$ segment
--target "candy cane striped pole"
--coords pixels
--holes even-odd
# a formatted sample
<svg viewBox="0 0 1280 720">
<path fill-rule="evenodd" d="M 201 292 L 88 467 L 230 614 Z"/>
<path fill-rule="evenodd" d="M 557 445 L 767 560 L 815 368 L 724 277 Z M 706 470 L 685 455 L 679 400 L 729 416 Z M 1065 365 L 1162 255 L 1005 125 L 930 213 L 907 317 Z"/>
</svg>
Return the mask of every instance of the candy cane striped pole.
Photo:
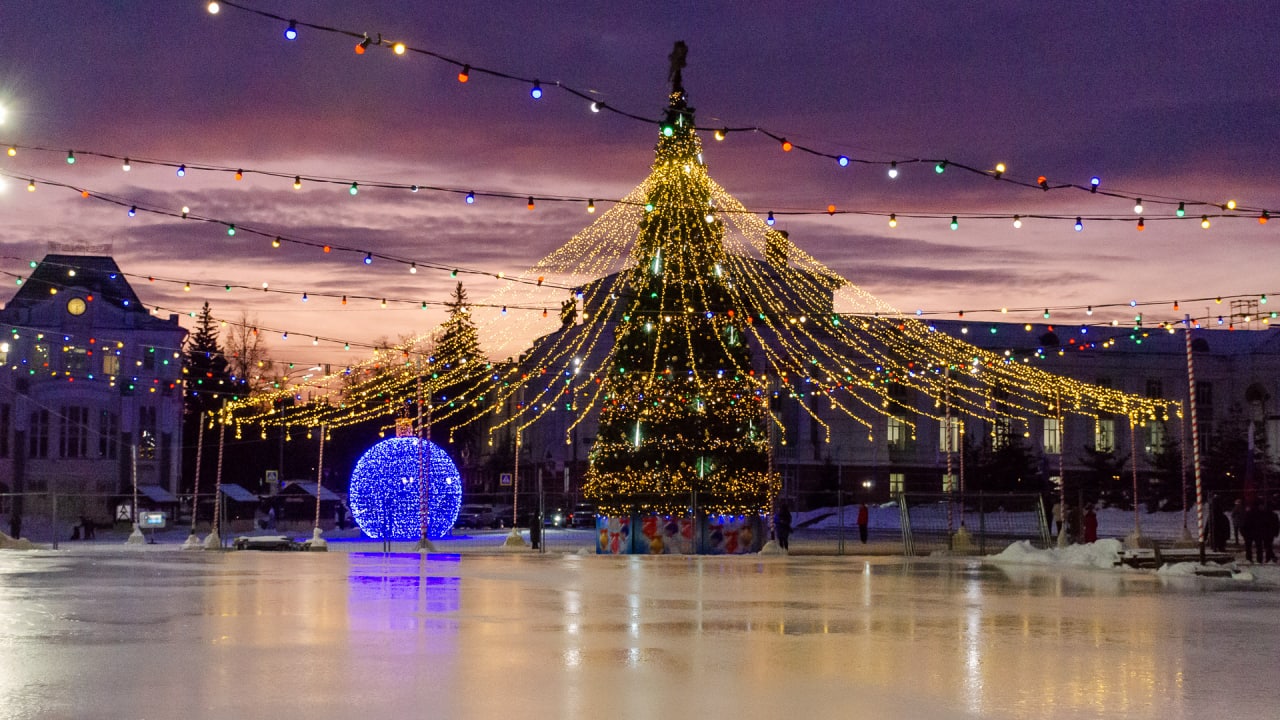
<svg viewBox="0 0 1280 720">
<path fill-rule="evenodd" d="M 1191 332 L 1192 326 L 1189 314 L 1184 317 L 1185 330 L 1184 334 L 1187 365 L 1188 385 L 1188 397 L 1191 419 L 1193 471 L 1195 483 L 1196 509 L 1198 533 L 1197 538 L 1203 552 L 1206 538 L 1203 505 L 1203 495 L 1198 420 Z"/>
</svg>

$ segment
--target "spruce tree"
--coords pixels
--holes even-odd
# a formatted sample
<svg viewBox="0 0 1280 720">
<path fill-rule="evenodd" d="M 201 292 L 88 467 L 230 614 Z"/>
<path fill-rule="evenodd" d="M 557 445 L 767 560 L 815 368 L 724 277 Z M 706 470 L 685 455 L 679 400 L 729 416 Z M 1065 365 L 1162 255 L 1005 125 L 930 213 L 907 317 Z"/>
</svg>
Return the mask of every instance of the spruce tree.
<svg viewBox="0 0 1280 720">
<path fill-rule="evenodd" d="M 696 505 L 697 511 L 712 514 L 753 514 L 767 511 L 779 485 L 770 471 L 765 395 L 752 369 L 751 352 L 743 328 L 748 319 L 730 300 L 723 221 L 718 218 L 693 116 L 680 83 L 680 65 L 672 71 L 673 90 L 657 144 L 653 178 L 634 251 L 625 272 L 630 299 L 616 332 L 616 346 L 605 376 L 598 436 L 590 454 L 584 493 L 607 514 L 647 513 L 684 515 Z"/>
<path fill-rule="evenodd" d="M 477 329 L 472 317 L 466 291 L 462 283 L 458 282 L 451 298 L 449 316 L 443 324 L 430 357 L 427 375 L 432 411 L 432 435 L 460 448 L 474 442 L 477 429 L 474 423 L 457 428 L 458 420 L 471 417 L 472 413 L 463 412 L 464 407 L 472 407 L 481 400 L 482 393 L 476 389 L 478 383 L 486 374 L 486 360 L 481 351 Z"/>
<path fill-rule="evenodd" d="M 187 414 L 197 414 L 220 407 L 224 397 L 229 399 L 242 392 L 242 387 L 231 379 L 228 362 L 218 342 L 218 331 L 216 321 L 212 316 L 209 304 L 205 302 L 201 310 L 194 330 L 187 338 L 184 373 L 186 377 L 186 398 L 184 409 Z"/>
</svg>

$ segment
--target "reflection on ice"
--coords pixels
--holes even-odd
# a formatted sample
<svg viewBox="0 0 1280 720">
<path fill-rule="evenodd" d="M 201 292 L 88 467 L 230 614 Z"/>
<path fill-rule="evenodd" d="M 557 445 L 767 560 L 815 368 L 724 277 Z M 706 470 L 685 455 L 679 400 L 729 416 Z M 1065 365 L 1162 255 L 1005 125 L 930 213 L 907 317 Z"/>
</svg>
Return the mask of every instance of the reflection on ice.
<svg viewBox="0 0 1280 720">
<path fill-rule="evenodd" d="M 80 554 L 42 552 L 0 555 L 0 705 L 10 717 L 263 717 L 344 718 L 398 714 L 454 718 L 529 715 L 560 718 L 635 717 L 670 714 L 705 716 L 1070 718 L 1107 715 L 1135 718 L 1274 717 L 1271 685 L 1243 680 L 1239 658 L 1258 668 L 1275 667 L 1279 601 L 1274 592 L 1237 592 L 1238 582 L 960 560 L 912 561 L 892 558 L 600 557 L 595 556 L 117 552 L 99 550 Z"/>
</svg>

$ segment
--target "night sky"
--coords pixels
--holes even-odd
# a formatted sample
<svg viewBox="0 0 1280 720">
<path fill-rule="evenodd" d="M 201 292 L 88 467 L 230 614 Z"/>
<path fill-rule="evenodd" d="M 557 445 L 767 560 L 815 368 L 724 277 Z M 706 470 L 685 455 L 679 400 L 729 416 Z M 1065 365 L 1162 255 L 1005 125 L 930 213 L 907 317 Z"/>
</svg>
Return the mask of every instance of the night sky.
<svg viewBox="0 0 1280 720">
<path fill-rule="evenodd" d="M 759 126 L 818 151 L 877 161 L 943 157 L 982 169 L 1006 162 L 1010 178 L 1084 184 L 1096 174 L 1106 189 L 1134 191 L 1124 200 L 1068 190 L 1048 192 L 909 162 L 892 182 L 880 165 L 840 167 L 831 159 L 780 150 L 777 141 L 756 132 L 703 140 L 711 175 L 752 210 L 840 208 L 888 213 L 991 213 L 1003 219 L 965 220 L 953 232 L 945 219 L 905 219 L 892 231 L 880 216 L 779 216 L 794 242 L 853 282 L 905 312 L 1052 307 L 1182 299 L 1184 311 L 1204 315 L 1205 298 L 1279 292 L 1280 221 L 1259 225 L 1256 209 L 1280 210 L 1280 88 L 1275 57 L 1280 17 L 1267 2 L 1077 3 L 853 3 L 677 2 L 656 4 L 245 0 L 246 5 L 288 18 L 383 36 L 483 67 L 540 80 L 547 94 L 534 102 L 528 85 L 477 74 L 461 85 L 456 66 L 416 54 L 353 53 L 354 40 L 303 28 L 295 41 L 283 39 L 285 24 L 227 7 L 212 17 L 204 0 L 6 0 L 0 7 L 0 142 L 55 148 L 0 157 L 0 193 L 0 270 L 19 275 L 54 242 L 107 243 L 146 304 L 188 311 L 208 300 L 216 316 L 234 320 L 246 309 L 264 327 L 289 330 L 291 340 L 272 339 L 277 359 L 354 363 L 360 355 L 311 335 L 367 343 L 430 331 L 443 319 L 443 309 L 380 308 L 377 301 L 338 301 L 147 281 L 145 277 L 378 297 L 446 301 L 455 280 L 442 270 L 407 273 L 407 266 L 289 244 L 272 250 L 270 240 L 210 224 L 126 212 L 128 202 L 213 217 L 295 238 L 515 276 L 589 223 L 583 205 L 486 198 L 468 206 L 459 195 L 369 187 L 352 198 L 344 184 L 293 188 L 291 180 L 175 170 L 85 156 L 68 166 L 66 150 L 351 180 L 468 188 L 541 196 L 622 197 L 648 174 L 667 87 L 667 56 L 677 39 L 690 46 L 684 82 L 700 128 Z M 1255 212 L 1201 229 L 1198 206 L 1180 221 L 1154 221 L 1173 206 L 1150 207 L 1154 198 L 1240 202 Z M 655 120 L 653 124 L 589 110 L 588 102 L 552 88 L 556 80 L 591 93 L 602 102 Z M 27 178 L 56 181 L 125 199 L 123 207 L 48 186 L 26 193 Z M 482 301 L 501 283 L 464 274 L 472 300 Z M 1135 197 L 1148 198 L 1147 230 L 1136 233 Z M 1010 224 L 1013 215 L 1060 214 L 1073 219 Z M 1122 217 L 1123 221 L 1086 220 L 1083 233 L 1073 229 L 1075 215 Z M 1169 305 L 1145 309 L 1152 320 L 1179 318 Z M 1128 306 L 1090 319 L 1132 318 Z M 1042 323 L 1039 312 L 1001 318 Z"/>
</svg>

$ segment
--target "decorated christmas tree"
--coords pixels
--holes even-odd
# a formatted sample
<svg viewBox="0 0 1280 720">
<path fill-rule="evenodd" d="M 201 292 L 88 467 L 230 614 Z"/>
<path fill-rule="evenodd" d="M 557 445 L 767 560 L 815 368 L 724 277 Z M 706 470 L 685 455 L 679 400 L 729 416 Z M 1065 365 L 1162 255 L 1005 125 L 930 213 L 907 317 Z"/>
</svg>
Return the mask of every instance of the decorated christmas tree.
<svg viewBox="0 0 1280 720">
<path fill-rule="evenodd" d="M 672 57 L 673 88 L 658 142 L 649 192 L 628 267 L 624 271 L 628 299 L 615 333 L 616 346 L 606 369 L 598 437 L 592 449 L 584 492 L 606 514 L 687 514 L 692 508 L 712 514 L 749 514 L 767 511 L 779 483 L 770 470 L 764 391 L 755 375 L 742 312 L 731 300 L 729 266 L 724 245 L 724 223 L 718 216 L 694 123 L 680 79 L 681 57 Z"/>
</svg>

